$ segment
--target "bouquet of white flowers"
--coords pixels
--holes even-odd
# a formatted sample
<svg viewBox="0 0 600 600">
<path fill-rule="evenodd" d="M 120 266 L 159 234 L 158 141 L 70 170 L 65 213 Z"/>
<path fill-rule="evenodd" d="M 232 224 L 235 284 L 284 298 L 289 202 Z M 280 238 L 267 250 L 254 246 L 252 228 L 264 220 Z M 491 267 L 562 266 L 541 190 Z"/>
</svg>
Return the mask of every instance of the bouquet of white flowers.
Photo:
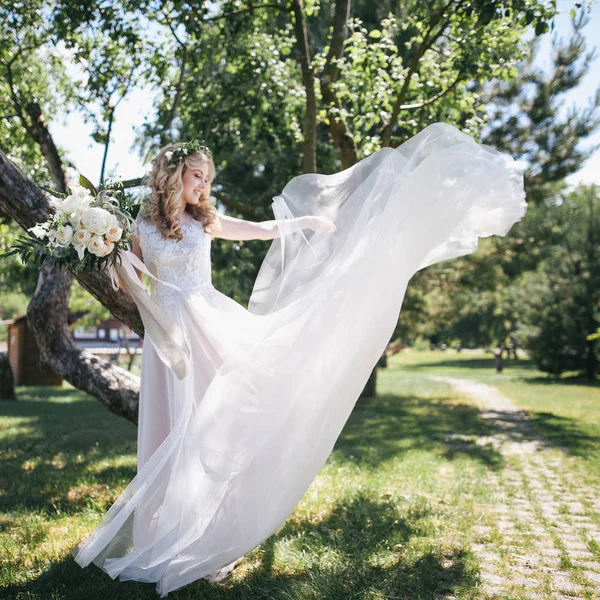
<svg viewBox="0 0 600 600">
<path fill-rule="evenodd" d="M 64 265 L 70 272 L 79 273 L 114 265 L 119 259 L 119 251 L 131 249 L 130 235 L 133 218 L 139 207 L 131 202 L 118 183 L 109 185 L 99 192 L 88 179 L 80 174 L 79 184 L 68 187 L 66 194 L 61 194 L 49 189 L 45 189 L 50 198 L 50 204 L 55 212 L 47 221 L 40 223 L 29 229 L 35 237 L 21 237 L 4 256 L 19 254 L 24 262 L 32 261 L 39 264 Z"/>
</svg>

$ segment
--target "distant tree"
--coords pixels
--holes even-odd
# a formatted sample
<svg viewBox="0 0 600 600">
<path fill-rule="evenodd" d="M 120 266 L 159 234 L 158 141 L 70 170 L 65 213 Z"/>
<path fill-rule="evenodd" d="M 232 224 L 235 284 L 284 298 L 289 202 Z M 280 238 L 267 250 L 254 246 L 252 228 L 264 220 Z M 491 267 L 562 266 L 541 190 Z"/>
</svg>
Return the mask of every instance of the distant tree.
<svg viewBox="0 0 600 600">
<path fill-rule="evenodd" d="M 577 87 L 588 72 L 595 57 L 595 50 L 588 51 L 583 30 L 590 20 L 583 11 L 573 17 L 573 34 L 566 42 L 554 37 L 552 45 L 552 64 L 548 72 L 534 65 L 539 40 L 532 41 L 532 50 L 527 61 L 520 65 L 517 76 L 507 81 L 497 81 L 486 95 L 490 108 L 488 130 L 482 140 L 526 163 L 525 180 L 528 203 L 539 203 L 565 187 L 565 178 L 576 172 L 597 148 L 592 146 L 584 147 L 583 143 L 597 128 L 600 123 L 600 87 L 586 107 L 571 106 L 567 111 L 563 111 L 564 95 Z"/>
<path fill-rule="evenodd" d="M 554 243 L 548 247 L 547 255 L 535 273 L 528 274 L 520 280 L 519 303 L 522 313 L 521 324 L 516 334 L 528 349 L 541 370 L 557 376 L 566 371 L 578 371 L 593 379 L 597 373 L 600 362 L 600 340 L 594 335 L 600 325 L 600 186 L 591 185 L 581 187 L 562 195 L 561 203 L 548 208 L 552 213 Z"/>
</svg>

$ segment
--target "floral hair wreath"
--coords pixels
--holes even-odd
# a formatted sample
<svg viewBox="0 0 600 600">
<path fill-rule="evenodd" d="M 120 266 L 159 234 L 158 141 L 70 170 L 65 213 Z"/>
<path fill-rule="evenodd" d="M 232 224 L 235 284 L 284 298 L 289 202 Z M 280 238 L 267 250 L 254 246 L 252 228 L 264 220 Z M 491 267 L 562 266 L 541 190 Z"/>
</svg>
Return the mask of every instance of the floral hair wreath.
<svg viewBox="0 0 600 600">
<path fill-rule="evenodd" d="M 206 154 L 212 159 L 212 153 L 208 147 L 204 144 L 204 140 L 196 139 L 183 143 L 180 147 L 173 151 L 166 152 L 165 156 L 169 159 L 167 164 L 175 166 L 179 164 L 188 156 L 202 152 Z"/>
</svg>

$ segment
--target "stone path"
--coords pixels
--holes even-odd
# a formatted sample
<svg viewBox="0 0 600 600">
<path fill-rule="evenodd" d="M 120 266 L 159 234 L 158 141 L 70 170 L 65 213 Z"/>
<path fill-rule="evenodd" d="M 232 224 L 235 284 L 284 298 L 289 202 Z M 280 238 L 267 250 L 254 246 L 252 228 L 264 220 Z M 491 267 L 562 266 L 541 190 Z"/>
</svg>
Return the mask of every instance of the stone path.
<svg viewBox="0 0 600 600">
<path fill-rule="evenodd" d="M 473 548 L 481 560 L 481 599 L 522 598 L 540 600 L 583 600 L 600 599 L 600 490 L 583 486 L 574 473 L 567 468 L 559 450 L 548 445 L 526 412 L 517 408 L 495 388 L 474 381 L 434 376 L 434 380 L 448 382 L 459 392 L 470 395 L 480 408 L 482 417 L 492 425 L 493 435 L 476 440 L 479 445 L 491 445 L 503 458 L 503 468 L 491 472 L 489 482 L 495 491 L 493 504 L 489 507 L 495 518 L 472 529 L 477 538 Z"/>
</svg>

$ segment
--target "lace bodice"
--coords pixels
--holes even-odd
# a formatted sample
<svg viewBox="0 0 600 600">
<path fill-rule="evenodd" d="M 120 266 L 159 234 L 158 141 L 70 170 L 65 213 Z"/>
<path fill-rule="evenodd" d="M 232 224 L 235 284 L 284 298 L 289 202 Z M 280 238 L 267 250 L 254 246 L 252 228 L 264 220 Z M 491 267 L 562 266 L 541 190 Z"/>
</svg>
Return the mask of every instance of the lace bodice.
<svg viewBox="0 0 600 600">
<path fill-rule="evenodd" d="M 212 236 L 204 231 L 203 224 L 195 220 L 186 212 L 180 215 L 180 227 L 184 236 L 182 240 L 164 239 L 157 227 L 146 219 L 139 217 L 135 220 L 133 232 L 137 235 L 145 264 L 150 272 L 162 281 L 172 284 L 180 288 L 181 292 L 151 279 L 151 295 L 158 304 L 165 306 L 173 299 L 173 295 L 180 293 L 188 294 L 202 291 L 202 287 L 212 286 L 210 252 Z"/>
</svg>

